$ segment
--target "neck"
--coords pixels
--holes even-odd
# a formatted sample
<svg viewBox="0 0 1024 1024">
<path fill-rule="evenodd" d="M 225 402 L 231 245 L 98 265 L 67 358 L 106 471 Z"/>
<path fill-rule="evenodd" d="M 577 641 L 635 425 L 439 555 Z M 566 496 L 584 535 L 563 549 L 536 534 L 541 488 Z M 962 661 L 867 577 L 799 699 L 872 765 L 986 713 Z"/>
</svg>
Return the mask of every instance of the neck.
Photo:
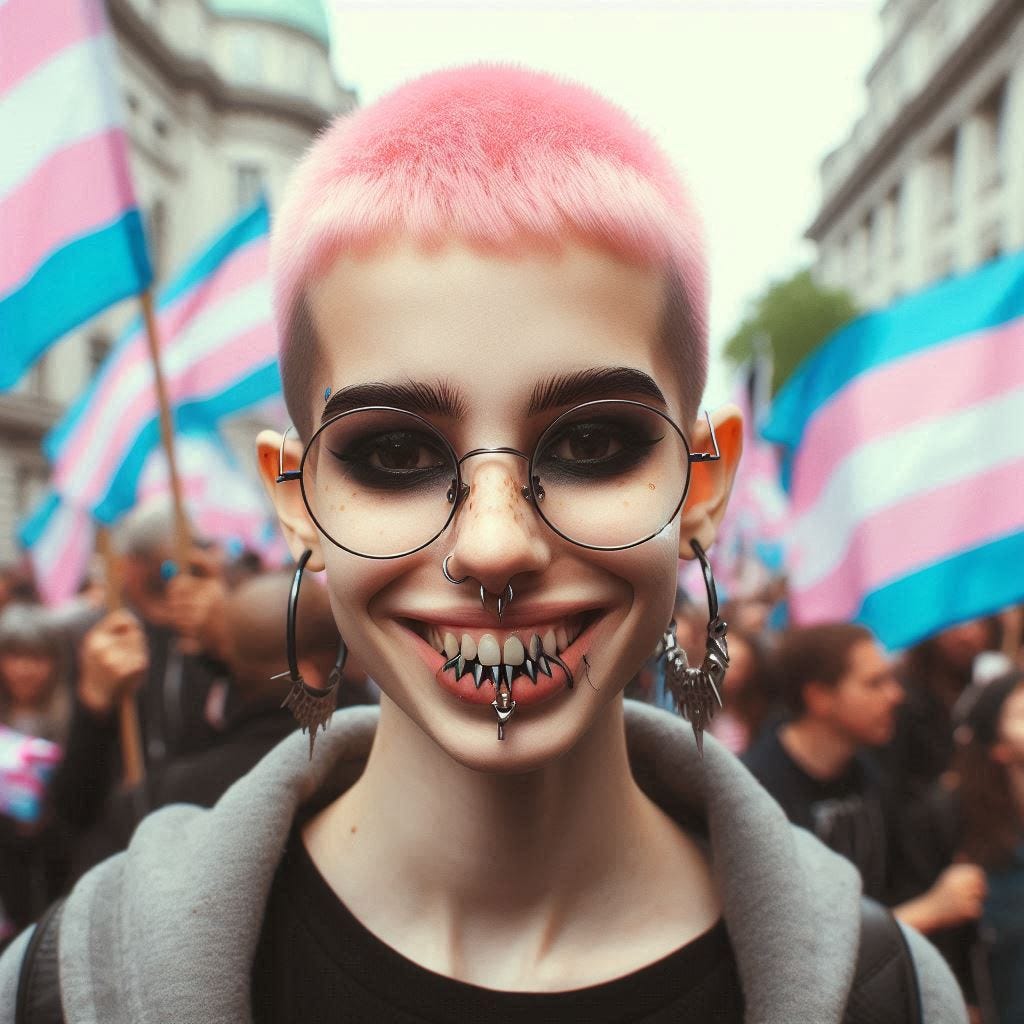
<svg viewBox="0 0 1024 1024">
<path fill-rule="evenodd" d="M 373 831 L 373 842 L 385 845 L 391 862 L 402 864 L 403 882 L 420 893 L 443 894 L 446 902 L 507 914 L 573 889 L 580 882 L 579 855 L 585 851 L 590 875 L 602 860 L 622 855 L 608 845 L 608 818 L 634 815 L 641 797 L 629 772 L 620 699 L 611 703 L 585 737 L 553 765 L 522 775 L 499 775 L 475 771 L 454 761 L 392 702 L 384 696 L 376 739 L 364 774 L 339 805 L 348 819 Z"/>
<path fill-rule="evenodd" d="M 849 765 L 857 751 L 857 745 L 829 724 L 812 718 L 806 717 L 781 727 L 779 738 L 784 748 L 803 770 L 820 781 L 828 781 L 841 775 Z"/>
<path fill-rule="evenodd" d="M 384 696 L 376 738 L 364 773 L 354 786 L 307 827 L 304 838 L 312 856 L 331 885 L 360 921 L 411 959 L 438 972 L 495 988 L 578 987 L 652 961 L 708 926 L 718 913 L 707 868 L 695 845 L 636 787 L 628 762 L 621 696 L 600 710 L 589 731 L 565 754 L 535 771 L 515 776 L 471 770 L 454 761 L 394 704 Z M 643 918 L 648 928 L 662 908 L 665 928 L 628 952 L 618 942 L 617 963 L 608 967 L 594 948 L 615 932 L 611 922 Z M 587 949 L 590 956 L 563 955 L 565 950 Z M 642 905 L 651 892 L 658 894 L 657 905 Z M 679 878 L 692 879 L 694 887 L 680 886 Z M 545 976 L 539 964 L 557 965 Z"/>
</svg>

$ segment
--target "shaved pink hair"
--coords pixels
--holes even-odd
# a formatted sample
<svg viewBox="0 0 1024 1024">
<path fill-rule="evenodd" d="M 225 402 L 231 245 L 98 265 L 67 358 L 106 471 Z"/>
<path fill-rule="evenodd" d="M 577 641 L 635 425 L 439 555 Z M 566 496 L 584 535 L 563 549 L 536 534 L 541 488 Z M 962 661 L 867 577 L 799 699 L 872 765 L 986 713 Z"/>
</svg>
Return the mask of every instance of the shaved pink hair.
<svg viewBox="0 0 1024 1024">
<path fill-rule="evenodd" d="M 547 74 L 509 66 L 480 65 L 432 73 L 406 84 L 369 107 L 336 119 L 305 154 L 293 177 L 272 230 L 272 268 L 286 398 L 291 409 L 299 391 L 289 372 L 305 288 L 324 274 L 341 254 L 371 252 L 386 241 L 405 236 L 430 251 L 456 239 L 488 253 L 517 254 L 539 248 L 557 251 L 568 239 L 590 244 L 634 264 L 665 272 L 669 306 L 679 305 L 678 315 L 669 315 L 668 342 L 685 356 L 683 391 L 695 411 L 706 380 L 708 284 L 702 225 L 682 182 L 656 143 L 623 111 L 589 89 Z"/>
</svg>

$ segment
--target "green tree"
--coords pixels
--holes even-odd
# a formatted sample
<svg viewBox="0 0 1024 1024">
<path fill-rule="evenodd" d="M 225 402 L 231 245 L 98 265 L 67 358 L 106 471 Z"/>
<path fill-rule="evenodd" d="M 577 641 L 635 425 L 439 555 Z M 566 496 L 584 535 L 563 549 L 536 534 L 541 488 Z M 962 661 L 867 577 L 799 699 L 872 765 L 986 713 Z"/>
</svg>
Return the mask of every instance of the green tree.
<svg viewBox="0 0 1024 1024">
<path fill-rule="evenodd" d="M 774 370 L 772 394 L 784 383 L 801 361 L 838 328 L 858 315 L 859 311 L 852 297 L 844 290 L 821 287 L 813 278 L 810 269 L 803 269 L 787 279 L 772 283 L 751 305 L 749 313 L 724 346 L 724 356 L 736 367 L 754 356 L 758 346 L 767 342 L 773 358 Z"/>
</svg>

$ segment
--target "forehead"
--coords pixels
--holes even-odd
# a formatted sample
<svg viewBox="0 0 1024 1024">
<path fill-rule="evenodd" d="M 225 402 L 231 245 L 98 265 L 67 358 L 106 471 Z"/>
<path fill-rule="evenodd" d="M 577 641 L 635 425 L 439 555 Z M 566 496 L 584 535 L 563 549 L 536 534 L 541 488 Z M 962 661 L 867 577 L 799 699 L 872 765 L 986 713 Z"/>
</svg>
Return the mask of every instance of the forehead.
<svg viewBox="0 0 1024 1024">
<path fill-rule="evenodd" d="M 365 258 L 343 256 L 308 290 L 309 306 L 326 380 L 311 382 L 310 394 L 352 383 L 393 379 L 434 380 L 442 373 L 473 403 L 475 396 L 498 402 L 552 374 L 603 365 L 625 365 L 644 370 L 664 385 L 672 370 L 661 340 L 665 291 L 663 275 L 582 246 L 568 244 L 560 253 L 529 252 L 513 257 L 482 254 L 456 244 L 428 254 L 402 243 Z"/>
</svg>

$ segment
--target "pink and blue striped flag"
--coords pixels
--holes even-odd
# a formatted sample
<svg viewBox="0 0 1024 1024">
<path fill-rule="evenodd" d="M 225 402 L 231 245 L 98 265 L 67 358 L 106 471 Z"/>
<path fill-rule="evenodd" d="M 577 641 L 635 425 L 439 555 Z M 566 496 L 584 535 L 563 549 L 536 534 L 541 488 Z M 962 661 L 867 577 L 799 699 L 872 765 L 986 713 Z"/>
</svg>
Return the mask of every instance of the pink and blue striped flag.
<svg viewBox="0 0 1024 1024">
<path fill-rule="evenodd" d="M 205 431 L 176 437 L 175 456 L 179 483 L 190 521 L 198 534 L 206 539 L 219 541 L 231 555 L 246 549 L 257 552 L 268 566 L 279 567 L 287 562 L 287 549 L 277 524 L 276 514 L 265 492 L 253 474 L 246 474 L 219 434 Z M 137 499 L 139 506 L 151 501 L 168 499 L 171 493 L 166 455 L 161 447 L 150 454 L 140 476 Z"/>
<path fill-rule="evenodd" d="M 221 419 L 271 399 L 281 391 L 271 305 L 268 240 L 269 214 L 263 200 L 238 218 L 164 290 L 156 303 L 162 368 L 177 431 L 186 432 L 213 428 Z M 135 504 L 139 477 L 149 455 L 160 443 L 159 412 L 142 319 L 131 325 L 113 349 L 95 381 L 44 441 L 44 449 L 54 466 L 52 484 L 64 500 L 109 524 Z"/>
<path fill-rule="evenodd" d="M 791 610 L 796 621 L 855 620 L 870 626 L 890 649 L 903 648 L 949 625 L 995 611 L 1024 597 L 1024 290 L 1024 252 L 941 283 L 859 319 L 837 332 L 799 368 L 775 399 L 763 436 L 786 447 L 783 475 L 794 505 L 791 535 Z"/>
<path fill-rule="evenodd" d="M 114 42 L 106 23 L 103 0 L 4 0 L 0 5 L 0 243 L 0 389 L 10 388 L 52 342 L 116 301 L 148 288 L 152 275 L 128 167 L 128 148 L 121 122 Z"/>
<path fill-rule="evenodd" d="M 89 514 L 62 500 L 56 492 L 49 490 L 18 529 L 18 540 L 27 551 L 32 567 L 36 586 L 43 601 L 49 605 L 58 605 L 74 597 L 82 584 L 96 547 L 96 526 Z"/>
</svg>

